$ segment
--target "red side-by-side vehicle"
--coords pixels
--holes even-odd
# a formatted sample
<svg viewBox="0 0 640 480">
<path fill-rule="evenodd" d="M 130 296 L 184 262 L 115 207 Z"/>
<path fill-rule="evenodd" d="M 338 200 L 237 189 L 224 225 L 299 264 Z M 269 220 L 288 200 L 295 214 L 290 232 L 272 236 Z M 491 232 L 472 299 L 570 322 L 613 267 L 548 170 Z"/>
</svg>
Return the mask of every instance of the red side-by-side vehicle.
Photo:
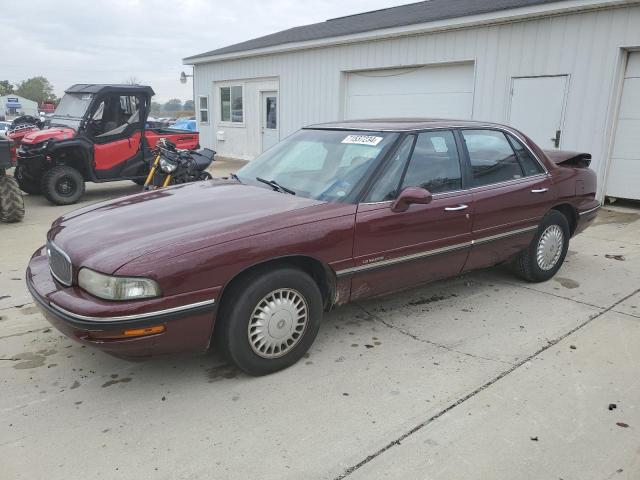
<svg viewBox="0 0 640 480">
<path fill-rule="evenodd" d="M 77 84 L 67 89 L 46 129 L 36 118 L 27 119 L 12 126 L 9 136 L 16 146 L 17 165 L 14 174 L 22 190 L 31 194 L 43 194 L 52 204 L 63 205 L 76 203 L 83 195 L 85 182 L 107 182 L 127 179 L 142 184 L 148 172 L 152 151 L 160 138 L 167 138 L 179 148 L 192 150 L 199 147 L 199 136 L 197 132 L 169 129 L 147 128 L 146 121 L 154 92 L 150 86 L 121 85 Z"/>
</svg>

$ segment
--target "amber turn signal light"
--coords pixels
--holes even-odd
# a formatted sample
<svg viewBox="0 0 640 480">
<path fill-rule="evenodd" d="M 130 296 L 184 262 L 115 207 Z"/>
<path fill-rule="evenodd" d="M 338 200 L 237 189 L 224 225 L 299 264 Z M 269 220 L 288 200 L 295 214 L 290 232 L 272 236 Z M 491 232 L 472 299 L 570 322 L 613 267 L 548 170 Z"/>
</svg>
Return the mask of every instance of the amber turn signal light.
<svg viewBox="0 0 640 480">
<path fill-rule="evenodd" d="M 145 328 L 125 330 L 123 333 L 123 337 L 132 337 L 149 335 L 161 333 L 165 331 L 166 327 L 163 325 L 156 325 L 158 326 L 153 326 Z"/>
<path fill-rule="evenodd" d="M 131 338 L 140 337 L 163 333 L 167 328 L 163 325 L 150 326 L 150 327 L 126 330 L 119 332 L 89 332 L 89 339 L 96 340 L 113 340 Z"/>
</svg>

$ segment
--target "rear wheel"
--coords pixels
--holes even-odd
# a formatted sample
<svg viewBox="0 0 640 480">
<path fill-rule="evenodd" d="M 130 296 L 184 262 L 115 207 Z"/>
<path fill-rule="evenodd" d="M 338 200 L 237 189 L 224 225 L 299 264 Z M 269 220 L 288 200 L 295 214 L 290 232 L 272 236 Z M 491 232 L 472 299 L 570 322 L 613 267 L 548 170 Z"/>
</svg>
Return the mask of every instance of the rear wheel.
<svg viewBox="0 0 640 480">
<path fill-rule="evenodd" d="M 210 180 L 213 178 L 211 174 L 209 172 L 205 171 L 204 171 L 200 173 L 198 180 L 204 181 L 205 180 Z"/>
<path fill-rule="evenodd" d="M 562 266 L 568 249 L 570 234 L 569 224 L 566 217 L 558 211 L 552 209 L 542 219 L 535 236 L 528 248 L 524 250 L 515 257 L 512 264 L 515 273 L 522 278 L 530 282 L 543 282 L 553 277 Z"/>
<path fill-rule="evenodd" d="M 262 269 L 253 273 L 226 293 L 218 318 L 219 325 L 217 342 L 221 345 L 228 359 L 245 372 L 252 375 L 264 375 L 286 368 L 298 361 L 306 352 L 313 342 L 318 332 L 323 312 L 322 296 L 316 282 L 303 271 L 292 267 L 283 267 L 269 270 Z"/>
<path fill-rule="evenodd" d="M 24 216 L 24 206 L 22 194 L 18 184 L 14 178 L 3 175 L 0 178 L 0 221 L 6 223 L 11 223 L 21 221 Z"/>
<path fill-rule="evenodd" d="M 14 177 L 19 185 L 20 189 L 26 193 L 33 195 L 37 195 L 41 194 L 41 187 L 39 179 L 33 179 L 25 174 L 24 167 L 19 165 L 15 167 L 14 173 Z"/>
<path fill-rule="evenodd" d="M 54 167 L 45 173 L 42 180 L 42 190 L 45 197 L 52 203 L 56 205 L 68 205 L 76 203 L 82 196 L 85 190 L 85 184 L 84 179 L 79 171 L 71 167 L 62 165 Z"/>
</svg>

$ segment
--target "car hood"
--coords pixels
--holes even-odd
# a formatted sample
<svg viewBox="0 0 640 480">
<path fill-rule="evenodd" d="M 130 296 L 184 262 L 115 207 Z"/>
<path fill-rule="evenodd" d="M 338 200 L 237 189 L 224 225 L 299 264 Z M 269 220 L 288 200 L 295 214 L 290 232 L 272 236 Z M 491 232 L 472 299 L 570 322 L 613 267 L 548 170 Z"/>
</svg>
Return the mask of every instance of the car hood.
<svg viewBox="0 0 640 480">
<path fill-rule="evenodd" d="M 51 139 L 60 140 L 68 139 L 74 137 L 76 133 L 74 129 L 66 127 L 53 127 L 46 129 L 33 131 L 24 136 L 21 141 L 24 144 L 37 144 Z"/>
<path fill-rule="evenodd" d="M 131 261 L 144 255 L 154 253 L 162 261 L 191 251 L 248 236 L 316 220 L 319 212 L 325 218 L 341 210 L 338 205 L 276 192 L 269 189 L 241 184 L 235 181 L 214 180 L 206 182 L 191 183 L 119 198 L 76 210 L 56 220 L 47 237 L 69 255 L 73 264 L 85 266 L 106 273 L 113 273 Z"/>
</svg>

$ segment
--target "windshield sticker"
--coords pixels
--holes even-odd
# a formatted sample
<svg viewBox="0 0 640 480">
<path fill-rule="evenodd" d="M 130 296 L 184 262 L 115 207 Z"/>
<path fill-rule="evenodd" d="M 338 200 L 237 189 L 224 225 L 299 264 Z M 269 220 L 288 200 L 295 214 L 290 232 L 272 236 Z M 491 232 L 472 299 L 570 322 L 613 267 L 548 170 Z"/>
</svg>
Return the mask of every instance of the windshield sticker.
<svg viewBox="0 0 640 480">
<path fill-rule="evenodd" d="M 340 143 L 345 144 L 354 144 L 374 146 L 378 145 L 383 139 L 383 137 L 363 135 L 349 135 Z"/>
</svg>

